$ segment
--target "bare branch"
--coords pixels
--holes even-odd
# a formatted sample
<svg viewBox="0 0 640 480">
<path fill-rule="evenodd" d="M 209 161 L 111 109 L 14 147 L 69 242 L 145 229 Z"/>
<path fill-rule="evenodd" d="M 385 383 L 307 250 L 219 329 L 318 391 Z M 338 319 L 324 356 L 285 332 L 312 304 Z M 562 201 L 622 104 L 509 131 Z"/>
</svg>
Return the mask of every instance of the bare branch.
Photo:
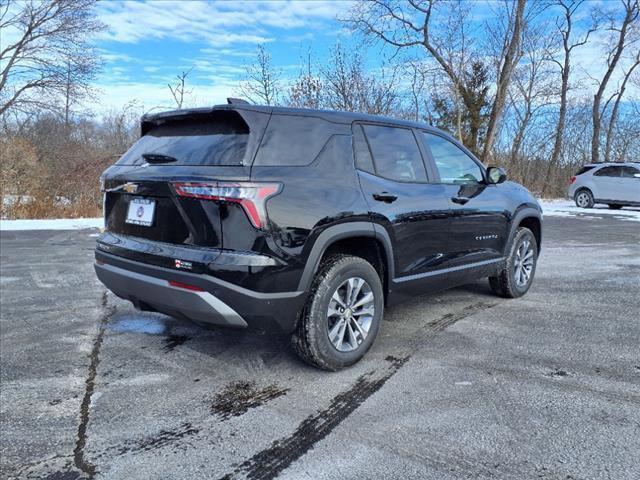
<svg viewBox="0 0 640 480">
<path fill-rule="evenodd" d="M 5 0 L 0 5 L 0 18 L 3 30 L 10 29 L 17 39 L 13 43 L 6 45 L 0 53 L 0 116 L 18 104 L 43 104 L 39 100 L 25 98 L 35 95 L 52 98 L 47 108 L 56 109 L 56 99 L 62 96 L 67 107 L 74 102 L 69 95 L 79 98 L 89 92 L 89 82 L 97 72 L 100 62 L 96 50 L 87 42 L 90 35 L 105 27 L 95 19 L 93 12 L 94 0 L 65 0 L 25 1 Z"/>
</svg>

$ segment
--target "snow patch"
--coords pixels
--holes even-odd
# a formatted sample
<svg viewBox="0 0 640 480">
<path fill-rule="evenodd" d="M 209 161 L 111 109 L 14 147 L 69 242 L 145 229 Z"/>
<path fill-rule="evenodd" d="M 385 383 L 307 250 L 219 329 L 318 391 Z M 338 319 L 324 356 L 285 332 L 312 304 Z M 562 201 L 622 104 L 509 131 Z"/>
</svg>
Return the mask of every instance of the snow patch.
<svg viewBox="0 0 640 480">
<path fill-rule="evenodd" d="M 640 222 L 640 208 L 628 207 L 618 210 L 613 210 L 605 206 L 597 205 L 590 209 L 578 208 L 573 201 L 564 199 L 538 200 L 542 207 L 544 215 L 550 217 L 557 217 L 578 218 L 592 220 L 604 216 L 608 216 L 623 220 Z M 17 220 L 0 220 L 0 231 L 47 230 L 66 230 L 99 229 L 104 227 L 104 218 L 53 219 Z"/>
<path fill-rule="evenodd" d="M 605 216 L 613 217 L 622 220 L 633 221 L 640 222 L 640 208 L 631 207 L 627 207 L 617 210 L 610 209 L 606 206 L 597 205 L 592 208 L 578 208 L 572 200 L 557 199 L 555 200 L 538 200 L 542 207 L 544 216 L 549 217 L 555 217 L 578 218 L 590 220 Z"/>
<path fill-rule="evenodd" d="M 93 229 L 104 228 L 104 220 L 101 218 L 87 218 L 65 219 L 34 219 L 4 220 L 0 220 L 0 230 L 5 231 L 43 230 L 70 230 Z"/>
</svg>

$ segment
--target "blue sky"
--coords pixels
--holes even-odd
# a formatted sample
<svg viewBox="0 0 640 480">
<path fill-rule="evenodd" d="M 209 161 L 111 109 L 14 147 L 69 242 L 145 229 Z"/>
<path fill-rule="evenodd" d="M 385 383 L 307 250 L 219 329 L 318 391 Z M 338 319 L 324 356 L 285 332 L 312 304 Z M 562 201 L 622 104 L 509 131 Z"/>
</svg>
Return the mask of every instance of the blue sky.
<svg viewBox="0 0 640 480">
<path fill-rule="evenodd" d="M 246 65 L 254 59 L 258 43 L 263 43 L 272 55 L 274 64 L 286 79 L 299 73 L 301 62 L 311 47 L 316 59 L 322 64 L 331 47 L 339 42 L 348 47 L 359 45 L 360 39 L 346 30 L 336 18 L 346 15 L 352 4 L 348 0 L 272 1 L 192 1 L 168 0 L 134 1 L 102 0 L 97 7 L 97 16 L 108 28 L 93 40 L 105 59 L 104 68 L 95 83 L 99 93 L 97 101 L 89 107 L 97 112 L 120 107 L 135 99 L 142 110 L 174 108 L 167 84 L 181 72 L 192 69 L 188 79 L 188 88 L 191 92 L 186 106 L 200 106 L 223 103 L 227 96 L 238 95 L 237 88 L 244 75 Z M 575 79 L 583 79 L 584 91 L 576 90 L 576 94 L 593 95 L 593 81 L 588 77 L 600 77 L 604 64 L 598 43 L 591 43 L 574 51 Z M 473 0 L 470 20 L 476 27 L 495 17 L 498 7 L 495 0 Z M 393 53 L 373 44 L 367 51 L 366 58 L 372 68 L 379 66 L 381 57 Z M 555 28 L 549 18 L 549 33 Z M 591 37 L 597 41 L 597 34 Z"/>
<path fill-rule="evenodd" d="M 337 42 L 347 43 L 351 41 L 350 36 L 336 20 L 336 15 L 347 12 L 351 4 L 346 1 L 227 2 L 173 1 L 125 2 L 111 0 L 98 3 L 98 17 L 108 28 L 94 41 L 105 59 L 105 66 L 95 85 L 101 90 L 99 108 L 117 107 L 133 99 L 139 100 L 146 108 L 171 106 L 171 99 L 167 83 L 183 71 L 193 68 L 188 78 L 188 83 L 192 92 L 189 103 L 200 105 L 219 103 L 235 93 L 239 82 L 244 76 L 244 66 L 254 58 L 258 44 L 263 43 L 273 56 L 273 62 L 282 72 L 283 77 L 292 76 L 299 71 L 301 60 L 311 46 L 316 55 L 322 55 Z"/>
</svg>

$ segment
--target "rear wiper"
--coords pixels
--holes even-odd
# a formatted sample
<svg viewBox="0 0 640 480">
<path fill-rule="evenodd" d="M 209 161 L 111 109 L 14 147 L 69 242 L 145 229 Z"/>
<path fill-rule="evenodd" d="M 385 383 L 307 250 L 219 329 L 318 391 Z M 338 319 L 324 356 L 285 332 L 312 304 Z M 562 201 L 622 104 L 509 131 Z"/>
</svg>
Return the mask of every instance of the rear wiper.
<svg viewBox="0 0 640 480">
<path fill-rule="evenodd" d="M 148 163 L 165 163 L 176 162 L 177 160 L 176 158 L 168 155 L 159 154 L 151 153 L 142 154 L 142 158 Z"/>
</svg>

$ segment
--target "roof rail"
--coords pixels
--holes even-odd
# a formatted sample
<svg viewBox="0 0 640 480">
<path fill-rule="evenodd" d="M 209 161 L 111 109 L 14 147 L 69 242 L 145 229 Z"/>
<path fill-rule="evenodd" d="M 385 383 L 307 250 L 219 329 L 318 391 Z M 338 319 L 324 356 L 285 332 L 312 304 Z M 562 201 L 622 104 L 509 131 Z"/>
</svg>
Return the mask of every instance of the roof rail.
<svg viewBox="0 0 640 480">
<path fill-rule="evenodd" d="M 233 105 L 234 104 L 243 104 L 247 105 L 251 104 L 247 101 L 243 99 L 238 98 L 228 97 L 227 100 L 227 104 Z"/>
</svg>

